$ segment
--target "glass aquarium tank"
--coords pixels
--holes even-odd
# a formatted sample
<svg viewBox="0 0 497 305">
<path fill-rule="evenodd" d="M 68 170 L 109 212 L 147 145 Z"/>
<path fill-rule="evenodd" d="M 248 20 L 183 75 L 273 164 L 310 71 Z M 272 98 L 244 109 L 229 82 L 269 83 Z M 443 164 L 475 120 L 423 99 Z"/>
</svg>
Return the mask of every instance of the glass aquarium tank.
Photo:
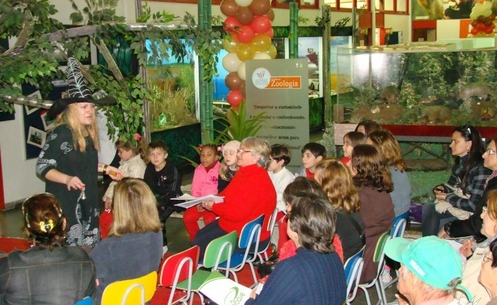
<svg viewBox="0 0 497 305">
<path fill-rule="evenodd" d="M 497 126 L 497 99 L 495 87 L 497 73 L 496 66 L 497 48 L 473 49 L 466 49 L 456 42 L 445 44 L 417 44 L 380 47 L 338 48 L 337 55 L 337 83 L 332 93 L 338 95 L 334 118 L 336 123 L 355 123 L 367 119 L 374 120 L 382 124 L 413 125 L 444 125 L 455 126 L 466 124 L 481 126 Z"/>
</svg>

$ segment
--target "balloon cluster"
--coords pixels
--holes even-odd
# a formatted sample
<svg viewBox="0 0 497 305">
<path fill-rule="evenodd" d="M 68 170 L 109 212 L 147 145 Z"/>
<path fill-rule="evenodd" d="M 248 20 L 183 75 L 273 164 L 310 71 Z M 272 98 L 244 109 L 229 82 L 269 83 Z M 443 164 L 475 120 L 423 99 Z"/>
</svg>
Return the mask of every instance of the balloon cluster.
<svg viewBox="0 0 497 305">
<path fill-rule="evenodd" d="M 492 12 L 492 1 L 486 1 L 483 3 L 476 3 L 473 8 L 470 17 L 473 21 L 471 23 L 472 28 L 470 33 L 474 36 L 484 36 L 493 35 L 494 30 L 495 26 L 494 21 L 496 17 Z"/>
<path fill-rule="evenodd" d="M 246 72 L 245 71 L 245 61 L 253 59 L 274 59 L 276 56 L 276 48 L 272 45 L 271 40 L 274 35 L 272 27 L 272 22 L 274 19 L 274 13 L 271 7 L 270 0 L 223 0 L 220 6 L 221 12 L 227 16 L 223 29 L 230 35 L 224 38 L 222 43 L 224 48 L 228 53 L 222 60 L 223 66 L 229 73 L 225 79 L 225 84 L 230 90 L 227 96 L 228 103 L 233 107 L 237 107 L 246 96 L 245 87 Z"/>
</svg>

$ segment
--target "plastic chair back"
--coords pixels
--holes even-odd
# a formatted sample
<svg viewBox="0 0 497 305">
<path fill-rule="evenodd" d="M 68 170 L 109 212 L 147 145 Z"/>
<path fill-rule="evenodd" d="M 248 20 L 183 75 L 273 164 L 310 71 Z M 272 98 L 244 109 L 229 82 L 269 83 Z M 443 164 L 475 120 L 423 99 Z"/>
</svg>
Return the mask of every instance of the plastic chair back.
<svg viewBox="0 0 497 305">
<path fill-rule="evenodd" d="M 356 296 L 363 267 L 363 261 L 362 252 L 355 255 L 349 258 L 346 263 L 344 267 L 347 287 L 346 294 L 346 303 L 349 304 L 354 300 Z"/>
<path fill-rule="evenodd" d="M 384 248 L 387 241 L 391 239 L 390 234 L 390 232 L 384 232 L 380 237 L 376 245 L 375 250 L 373 257 L 374 262 L 380 264 L 378 265 L 383 265 L 382 263 L 384 260 Z M 383 268 L 383 266 L 380 267 Z"/>
<path fill-rule="evenodd" d="M 277 215 L 279 211 L 277 208 L 275 208 L 268 223 L 268 228 L 266 229 L 270 232 L 270 236 L 269 238 L 271 241 L 271 238 L 274 232 L 274 230 L 276 223 Z M 271 243 L 270 241 L 267 246 L 264 248 L 259 250 L 257 254 L 258 257 L 261 263 L 268 260 L 269 258 L 267 253 L 267 249 L 270 247 Z"/>
<path fill-rule="evenodd" d="M 399 215 L 400 216 L 396 216 L 394 219 L 393 225 L 390 234 L 391 238 L 399 237 L 403 237 L 406 227 L 407 222 L 403 215 Z"/>
<path fill-rule="evenodd" d="M 118 304 L 125 305 L 134 305 L 138 304 L 143 305 L 150 300 L 151 300 L 155 292 L 157 283 L 157 272 L 154 271 L 142 277 L 132 279 L 113 282 L 107 286 L 103 292 L 101 304 L 104 305 L 114 305 Z"/>
<path fill-rule="evenodd" d="M 257 245 L 259 244 L 261 229 L 264 220 L 264 216 L 263 214 L 243 226 L 238 243 L 238 247 L 241 249 L 251 248 L 249 247 L 256 242 L 256 248 L 252 251 L 257 253 L 258 249 Z M 248 251 L 247 252 L 248 255 Z"/>
<path fill-rule="evenodd" d="M 91 297 L 87 297 L 82 300 L 81 300 L 74 304 L 75 305 L 92 305 L 93 302 Z"/>
<path fill-rule="evenodd" d="M 228 261 L 228 265 L 229 267 L 229 262 L 234 251 L 237 240 L 237 231 L 234 231 L 213 240 L 209 243 L 206 249 L 203 260 L 203 265 L 207 268 L 213 268 L 213 270 L 217 270 L 218 264 Z"/>
<path fill-rule="evenodd" d="M 159 286 L 170 287 L 169 294 L 169 300 L 167 304 L 172 304 L 173 302 L 185 302 L 189 299 L 191 292 L 191 280 L 193 273 L 197 268 L 199 253 L 199 246 L 193 246 L 193 247 L 168 257 L 163 263 L 160 269 Z M 177 283 L 187 280 L 187 289 L 185 295 L 174 300 Z"/>
</svg>

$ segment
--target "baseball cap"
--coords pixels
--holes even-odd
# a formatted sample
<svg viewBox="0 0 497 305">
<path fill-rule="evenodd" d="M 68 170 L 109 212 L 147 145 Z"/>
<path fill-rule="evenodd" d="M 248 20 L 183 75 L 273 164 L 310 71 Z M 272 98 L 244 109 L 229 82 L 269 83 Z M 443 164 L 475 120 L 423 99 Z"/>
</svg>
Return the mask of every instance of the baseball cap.
<svg viewBox="0 0 497 305">
<path fill-rule="evenodd" d="M 448 284 L 455 279 L 460 279 L 462 276 L 462 262 L 460 256 L 454 248 L 446 241 L 435 236 L 427 236 L 411 241 L 404 238 L 395 238 L 387 242 L 385 246 L 385 254 L 392 259 L 403 264 L 406 267 L 422 281 L 430 286 L 444 290 L 450 290 L 454 288 Z M 466 291 L 466 289 L 458 284 L 458 288 Z"/>
</svg>

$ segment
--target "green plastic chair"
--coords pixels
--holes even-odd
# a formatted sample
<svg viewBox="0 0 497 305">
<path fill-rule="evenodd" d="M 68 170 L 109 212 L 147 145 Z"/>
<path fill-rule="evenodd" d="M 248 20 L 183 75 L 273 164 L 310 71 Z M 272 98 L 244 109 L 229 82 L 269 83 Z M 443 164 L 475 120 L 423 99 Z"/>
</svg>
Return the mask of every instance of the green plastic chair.
<svg viewBox="0 0 497 305">
<path fill-rule="evenodd" d="M 226 262 L 229 270 L 231 258 L 234 252 L 237 240 L 237 231 L 233 231 L 229 233 L 213 240 L 209 243 L 206 249 L 202 263 L 198 265 L 207 268 L 211 268 L 212 271 L 201 270 L 200 269 L 196 270 L 191 279 L 191 291 L 190 304 L 193 304 L 193 297 L 195 292 L 199 296 L 202 304 L 204 304 L 204 299 L 202 295 L 199 291 L 200 286 L 203 284 L 213 271 L 217 271 L 220 264 Z M 188 291 L 188 279 L 177 284 L 177 289 Z M 220 278 L 224 275 L 216 272 Z M 226 276 L 227 278 L 230 272 L 226 272 Z"/>
<path fill-rule="evenodd" d="M 383 270 L 385 264 L 385 260 L 384 249 L 386 242 L 391 239 L 390 230 L 381 235 L 376 245 L 375 250 L 373 257 L 373 262 L 378 264 L 376 277 L 372 281 L 368 283 L 360 284 L 359 288 L 365 292 L 366 299 L 368 305 L 371 305 L 370 298 L 369 299 L 368 289 L 373 286 L 376 288 L 378 296 L 379 301 L 377 302 L 380 304 L 387 304 L 386 297 L 382 281 L 379 278 Z"/>
</svg>

